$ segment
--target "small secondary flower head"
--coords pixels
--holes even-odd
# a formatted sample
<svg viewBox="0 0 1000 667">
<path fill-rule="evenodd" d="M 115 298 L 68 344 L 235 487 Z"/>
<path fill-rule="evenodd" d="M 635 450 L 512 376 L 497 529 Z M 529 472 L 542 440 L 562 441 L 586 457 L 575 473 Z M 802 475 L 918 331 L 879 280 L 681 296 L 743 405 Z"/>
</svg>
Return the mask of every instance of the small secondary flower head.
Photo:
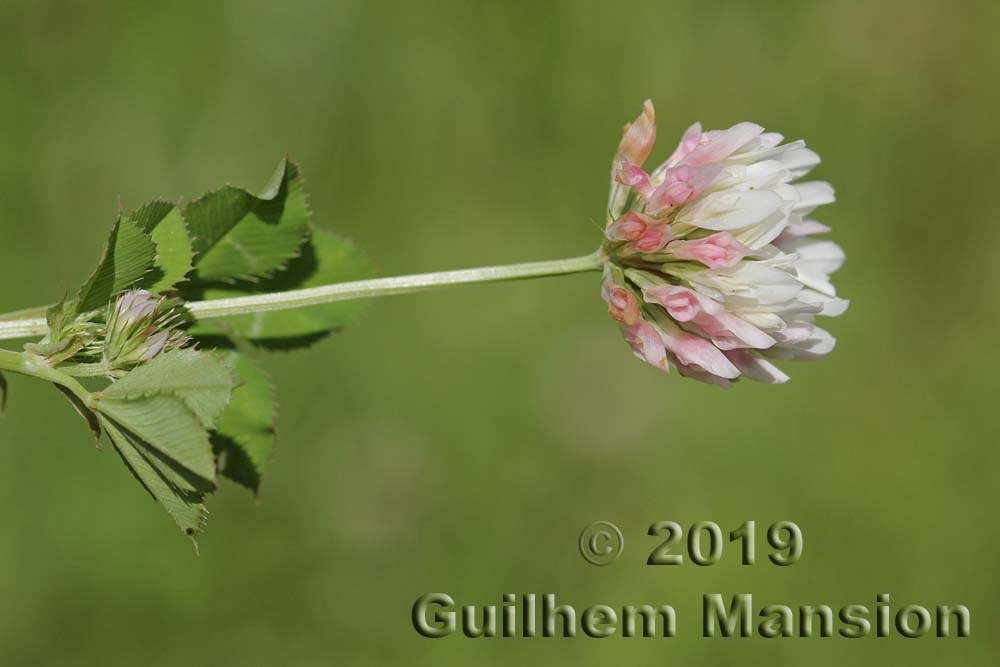
<svg viewBox="0 0 1000 667">
<path fill-rule="evenodd" d="M 838 298 L 829 276 L 842 265 L 845 255 L 836 243 L 814 237 L 831 230 L 809 217 L 818 206 L 835 201 L 833 189 L 826 181 L 797 182 L 821 161 L 801 140 L 783 144 L 783 137 L 752 123 L 740 123 L 726 130 L 704 131 L 698 122 L 687 129 L 670 157 L 650 171 L 642 169 L 656 139 L 654 107 L 648 100 L 636 121 L 626 126 L 613 162 L 604 250 L 608 258 L 601 293 L 637 357 L 663 370 L 674 367 L 684 376 L 725 386 L 740 377 L 771 383 L 785 382 L 789 378 L 769 360 L 821 358 L 832 350 L 836 339 L 813 322 L 817 316 L 836 316 L 846 311 L 847 301 Z"/>
<path fill-rule="evenodd" d="M 108 318 L 103 357 L 110 368 L 127 370 L 151 359 L 162 352 L 182 347 L 191 339 L 176 328 L 181 321 L 176 311 L 169 308 L 164 309 L 164 299 L 145 290 L 135 289 L 123 293 L 112 306 Z"/>
</svg>

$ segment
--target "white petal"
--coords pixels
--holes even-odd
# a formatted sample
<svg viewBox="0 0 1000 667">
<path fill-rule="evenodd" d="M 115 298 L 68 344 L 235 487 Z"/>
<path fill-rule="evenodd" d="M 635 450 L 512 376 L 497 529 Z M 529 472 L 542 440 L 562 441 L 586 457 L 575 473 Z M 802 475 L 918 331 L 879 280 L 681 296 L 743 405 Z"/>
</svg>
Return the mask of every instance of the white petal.
<svg viewBox="0 0 1000 667">
<path fill-rule="evenodd" d="M 777 329 L 784 325 L 784 321 L 781 316 L 775 313 L 761 310 L 748 310 L 734 309 L 732 312 L 759 329 L 763 331 L 772 331 Z"/>
<path fill-rule="evenodd" d="M 833 187 L 828 183 L 824 181 L 814 181 L 810 182 L 795 184 L 795 188 L 800 196 L 800 200 L 794 209 L 804 215 L 806 215 L 820 205 L 828 204 L 835 201 L 835 195 Z"/>
<path fill-rule="evenodd" d="M 788 381 L 789 377 L 774 365 L 761 357 L 758 353 L 748 350 L 732 350 L 724 353 L 741 372 L 744 376 L 755 381 L 773 384 L 780 384 Z"/>
<path fill-rule="evenodd" d="M 779 145 L 784 138 L 782 134 L 775 132 L 765 132 L 759 136 L 760 146 L 763 148 L 772 148 Z"/>
<path fill-rule="evenodd" d="M 715 231 L 727 231 L 750 226 L 765 219 L 783 206 L 783 199 L 773 192 L 764 190 L 743 192 L 729 191 L 712 193 L 684 207 L 678 214 L 677 222 Z"/>
<path fill-rule="evenodd" d="M 733 233 L 734 238 L 752 250 L 757 250 L 766 246 L 779 237 L 786 228 L 791 209 L 791 205 L 786 205 L 763 220 L 755 224 Z"/>
<path fill-rule="evenodd" d="M 835 338 L 828 332 L 815 326 L 810 337 L 798 343 L 788 344 L 780 343 L 762 353 L 771 358 L 787 360 L 798 359 L 816 359 L 824 356 L 834 349 L 836 342 Z"/>
<path fill-rule="evenodd" d="M 779 344 L 787 345 L 800 343 L 807 340 L 812 336 L 815 326 L 809 322 L 803 321 L 793 321 L 785 324 L 780 330 L 773 332 L 773 336 Z"/>
<path fill-rule="evenodd" d="M 702 292 L 728 302 L 741 303 L 748 305 L 759 304 L 779 304 L 794 300 L 802 288 L 801 282 L 787 271 L 770 265 L 766 262 L 755 262 L 742 262 L 734 267 L 723 269 L 712 269 L 687 273 L 683 275 L 695 288 Z"/>
<path fill-rule="evenodd" d="M 783 232 L 782 237 L 788 239 L 818 234 L 828 233 L 833 230 L 828 226 L 813 220 L 801 220 L 801 216 L 794 216 Z"/>
<path fill-rule="evenodd" d="M 831 297 L 836 296 L 836 291 L 828 277 L 840 268 L 845 260 L 845 253 L 834 241 L 814 239 L 806 237 L 782 243 L 782 250 L 795 253 L 800 259 L 796 264 L 797 274 L 800 280 L 807 286 Z"/>
<path fill-rule="evenodd" d="M 681 160 L 679 164 L 686 164 L 692 166 L 698 166 L 727 159 L 760 135 L 763 131 L 763 127 L 749 122 L 741 122 L 726 130 L 706 133 L 708 141 L 694 150 Z"/>
<path fill-rule="evenodd" d="M 683 376 L 708 384 L 713 384 L 728 389 L 731 385 L 731 380 L 720 377 L 696 367 L 688 366 L 682 363 L 675 357 L 667 353 L 672 365 L 677 368 L 679 373 Z"/>
<path fill-rule="evenodd" d="M 805 146 L 804 141 L 798 140 L 782 145 L 772 145 L 762 142 L 755 145 L 749 145 L 739 152 L 732 155 L 726 163 L 748 163 L 757 161 L 778 159 L 786 153 L 797 150 Z"/>
<path fill-rule="evenodd" d="M 798 299 L 821 309 L 817 314 L 832 317 L 838 316 L 844 313 L 847 309 L 849 305 L 849 300 L 829 296 L 811 289 L 805 289 L 799 294 Z"/>
<path fill-rule="evenodd" d="M 776 160 L 764 160 L 746 166 L 742 186 L 748 189 L 773 189 L 780 184 L 788 183 L 793 179 L 790 171 L 780 162 Z M 790 200 L 796 201 L 800 198 L 796 193 Z M 790 192 L 795 192 L 793 188 Z"/>
<path fill-rule="evenodd" d="M 792 174 L 793 179 L 798 179 L 805 175 L 821 162 L 820 157 L 813 151 L 803 146 L 788 150 L 776 157 Z"/>
</svg>

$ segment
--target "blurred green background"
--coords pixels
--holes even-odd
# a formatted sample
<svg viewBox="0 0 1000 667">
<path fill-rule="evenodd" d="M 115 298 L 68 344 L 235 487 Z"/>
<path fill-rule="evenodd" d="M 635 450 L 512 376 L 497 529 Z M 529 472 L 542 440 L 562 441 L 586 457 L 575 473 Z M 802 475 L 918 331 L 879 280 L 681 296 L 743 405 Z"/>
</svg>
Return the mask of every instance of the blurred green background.
<svg viewBox="0 0 1000 667">
<path fill-rule="evenodd" d="M 816 174 L 837 186 L 839 202 L 820 213 L 850 257 L 837 283 L 853 307 L 828 326 L 841 343 L 825 361 L 784 365 L 794 379 L 782 387 L 742 384 L 729 392 L 663 375 L 633 360 L 599 299 L 597 274 L 439 292 L 375 302 L 362 324 L 301 354 L 265 358 L 281 390 L 280 443 L 259 503 L 230 483 L 214 499 L 200 558 L 108 449 L 97 454 L 86 428 L 49 386 L 13 377 L 7 417 L 0 422 L 0 600 L 0 664 L 133 665 L 630 664 L 995 665 L 998 652 L 997 415 L 998 251 L 999 4 L 982 2 L 509 2 L 6 2 L 0 11 L 0 311 L 47 303 L 78 285 L 94 265 L 119 204 L 132 207 L 154 196 L 192 197 L 226 182 L 258 187 L 286 151 L 302 165 L 318 222 L 354 238 L 391 274 L 580 255 L 598 245 L 610 161 L 621 127 L 649 96 L 657 105 L 663 156 L 693 119 L 715 128 L 748 119 L 809 143 L 825 160 Z M 410 607 L 419 594 L 447 591 L 461 603 L 497 604 L 503 592 L 550 592 L 575 605 L 670 602 L 678 609 L 680 637 L 672 640 L 425 640 L 410 626 Z M 973 637 L 964 640 L 700 639 L 700 595 L 752 591 L 756 603 L 873 604 L 879 591 L 902 603 L 964 603 L 972 609 Z M 805 556 L 795 567 L 740 566 L 732 548 L 716 567 L 647 568 L 648 524 L 713 520 L 729 531 L 743 521 L 795 520 L 805 532 Z M 614 566 L 594 569 L 577 554 L 577 533 L 596 518 L 614 520 L 625 532 L 626 552 Z"/>
</svg>

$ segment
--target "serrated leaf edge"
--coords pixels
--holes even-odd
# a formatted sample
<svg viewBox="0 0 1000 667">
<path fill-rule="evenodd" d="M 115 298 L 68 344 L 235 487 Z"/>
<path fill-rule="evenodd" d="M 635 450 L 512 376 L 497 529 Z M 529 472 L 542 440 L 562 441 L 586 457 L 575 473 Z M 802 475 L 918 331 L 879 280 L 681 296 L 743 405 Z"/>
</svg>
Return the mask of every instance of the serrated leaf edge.
<svg viewBox="0 0 1000 667">
<path fill-rule="evenodd" d="M 271 419 L 274 441 L 272 448 L 265 460 L 260 462 L 261 470 L 271 465 L 279 449 L 279 426 L 280 406 L 276 384 L 273 380 L 273 375 L 256 359 L 252 356 L 247 355 L 242 351 L 238 351 L 233 354 L 239 354 L 255 365 L 266 378 L 272 406 Z M 238 444 L 246 454 L 248 446 L 239 438 L 228 434 L 227 437 Z M 260 490 L 263 485 L 263 474 L 257 487 L 253 492 L 254 498 L 259 501 L 260 495 Z"/>
<path fill-rule="evenodd" d="M 129 391 L 109 397 L 103 391 L 93 393 L 96 399 L 104 401 L 126 401 L 135 400 L 157 396 L 168 396 L 180 400 L 207 431 L 215 431 L 215 422 L 222 414 L 232 401 L 232 394 L 235 389 L 237 378 L 234 369 L 225 358 L 224 354 L 214 351 L 194 350 L 200 353 L 209 355 L 223 362 L 223 366 L 227 369 L 231 383 L 226 386 L 229 390 L 228 398 L 223 405 L 216 413 L 211 420 L 202 419 L 197 410 L 193 408 L 189 400 L 180 393 L 183 389 L 174 388 L 169 390 Z M 200 387 L 193 386 L 188 388 L 194 390 L 203 389 L 204 385 Z M 215 388 L 218 385 L 207 385 Z M 184 348 L 193 350 L 195 348 Z"/>
<path fill-rule="evenodd" d="M 295 169 L 296 175 L 294 179 L 290 179 L 289 184 L 298 183 L 298 188 L 302 192 L 307 224 L 303 234 L 294 252 L 277 267 L 259 274 L 250 274 L 230 276 L 213 280 L 223 284 L 233 284 L 240 281 L 255 283 L 272 278 L 286 269 L 291 261 L 301 257 L 302 248 L 311 237 L 315 227 L 310 195 L 305 186 L 305 179 L 298 164 L 288 159 L 287 154 L 279 164 L 271 178 L 260 193 L 255 193 L 244 187 L 227 184 L 207 192 L 188 202 L 182 207 L 177 205 L 190 237 L 194 242 L 197 238 L 191 234 L 185 214 L 186 208 L 227 189 L 241 190 L 258 201 L 273 202 L 280 191 L 280 178 L 278 188 L 269 197 L 267 190 L 271 188 L 271 183 L 279 171 L 283 166 L 282 179 L 290 166 Z M 194 252 L 194 269 L 197 270 L 198 258 L 201 253 Z M 214 248 L 221 240 L 208 249 Z"/>
<path fill-rule="evenodd" d="M 146 237 L 153 246 L 154 252 L 154 267 L 149 267 L 129 284 L 123 287 L 121 291 L 125 291 L 141 281 L 155 266 L 155 258 L 158 251 L 158 246 L 149 233 L 141 229 L 119 211 L 118 216 L 113 224 L 112 230 L 108 235 L 98 265 L 81 286 L 74 301 L 75 309 L 81 307 L 84 300 L 84 292 L 100 272 L 106 257 L 111 249 L 112 239 L 116 237 L 122 223 L 127 222 L 135 227 L 138 232 Z M 120 292 L 111 294 L 112 299 Z M 75 314 L 81 314 L 82 310 Z"/>
<path fill-rule="evenodd" d="M 137 211 L 154 204 L 167 204 L 178 211 L 180 221 L 189 242 L 193 241 L 190 229 L 187 221 L 182 212 L 181 204 L 179 200 L 176 202 L 161 196 L 157 196 L 150 199 L 135 207 L 134 206 L 127 216 L 130 220 Z M 190 282 L 190 276 L 195 267 L 194 262 L 195 253 L 192 245 L 192 257 L 187 268 L 181 278 L 171 286 L 167 292 L 177 292 L 180 286 Z M 154 240 L 154 245 L 157 245 L 155 258 L 156 266 L 160 266 L 159 262 L 160 256 L 159 245 Z"/>
</svg>

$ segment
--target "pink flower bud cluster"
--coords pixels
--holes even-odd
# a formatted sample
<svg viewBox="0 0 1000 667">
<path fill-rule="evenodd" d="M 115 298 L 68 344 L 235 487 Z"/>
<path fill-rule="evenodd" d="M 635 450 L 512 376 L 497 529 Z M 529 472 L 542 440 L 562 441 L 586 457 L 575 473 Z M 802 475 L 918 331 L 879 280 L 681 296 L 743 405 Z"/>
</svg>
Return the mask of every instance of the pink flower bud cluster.
<svg viewBox="0 0 1000 667">
<path fill-rule="evenodd" d="M 819 358 L 833 350 L 835 338 L 814 323 L 817 316 L 836 316 L 846 311 L 847 301 L 838 298 L 829 276 L 842 265 L 845 255 L 836 243 L 815 236 L 831 230 L 810 218 L 816 207 L 835 201 L 832 187 L 823 181 L 797 182 L 821 161 L 801 140 L 782 144 L 783 137 L 752 123 L 740 123 L 728 129 L 704 132 L 699 124 L 690 126 L 669 158 L 650 172 L 642 168 L 656 141 L 654 106 L 647 100 L 639 117 L 625 128 L 613 162 L 604 252 L 608 257 L 601 294 L 637 357 L 663 370 L 674 368 L 687 377 L 725 386 L 740 377 L 776 384 L 789 378 L 770 361 Z"/>
<path fill-rule="evenodd" d="M 110 369 L 126 370 L 150 360 L 160 353 L 185 346 L 191 339 L 176 328 L 180 321 L 176 311 L 164 308 L 164 300 L 145 290 L 137 289 L 125 292 L 117 300 L 111 309 L 107 323 L 103 355 L 104 360 Z"/>
</svg>

